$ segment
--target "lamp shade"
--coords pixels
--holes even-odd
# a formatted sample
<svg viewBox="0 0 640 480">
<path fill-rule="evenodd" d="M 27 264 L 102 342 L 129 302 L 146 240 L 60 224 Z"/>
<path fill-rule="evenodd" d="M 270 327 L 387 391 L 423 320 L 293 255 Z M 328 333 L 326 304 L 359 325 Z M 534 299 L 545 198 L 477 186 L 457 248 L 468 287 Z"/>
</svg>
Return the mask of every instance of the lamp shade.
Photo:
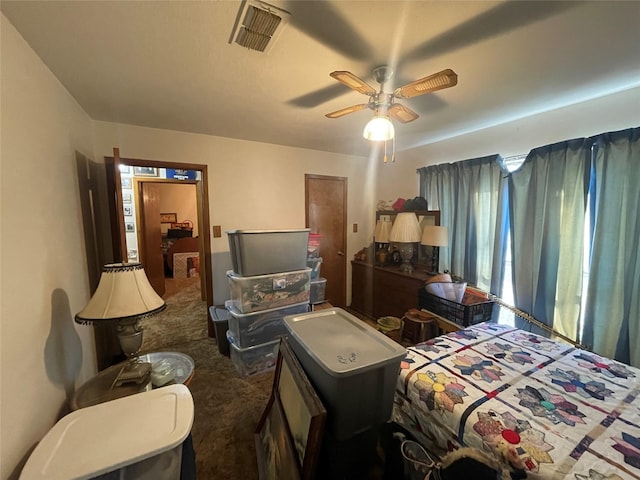
<svg viewBox="0 0 640 480">
<path fill-rule="evenodd" d="M 444 247 L 448 245 L 448 228 L 443 226 L 425 225 L 422 235 L 421 242 L 422 245 Z"/>
<path fill-rule="evenodd" d="M 389 239 L 393 242 L 410 243 L 419 242 L 422 234 L 419 223 L 414 212 L 404 212 L 397 215 L 391 230 Z"/>
<path fill-rule="evenodd" d="M 166 305 L 164 301 L 155 291 L 149 282 L 143 267 L 140 263 L 118 263 L 105 265 L 96 291 L 85 308 L 75 316 L 75 321 L 84 324 L 102 321 L 135 320 L 156 314 L 165 309 Z"/>
<path fill-rule="evenodd" d="M 363 134 L 365 139 L 376 141 L 385 141 L 393 139 L 394 135 L 394 128 L 392 123 L 387 116 L 375 116 L 366 124 Z"/>
<path fill-rule="evenodd" d="M 390 232 L 392 227 L 392 222 L 388 220 L 378 220 L 376 226 L 374 233 L 374 240 L 378 243 L 389 243 Z"/>
</svg>

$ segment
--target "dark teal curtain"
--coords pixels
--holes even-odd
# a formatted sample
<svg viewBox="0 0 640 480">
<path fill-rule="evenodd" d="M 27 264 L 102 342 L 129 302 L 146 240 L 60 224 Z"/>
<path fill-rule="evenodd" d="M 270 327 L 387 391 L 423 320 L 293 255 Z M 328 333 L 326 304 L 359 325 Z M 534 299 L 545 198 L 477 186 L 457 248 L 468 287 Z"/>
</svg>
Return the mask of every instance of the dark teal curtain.
<svg viewBox="0 0 640 480">
<path fill-rule="evenodd" d="M 427 199 L 430 208 L 440 210 L 441 214 L 441 224 L 449 228 L 449 246 L 440 250 L 440 270 L 446 269 L 484 290 L 500 293 L 501 281 L 492 286 L 492 274 L 494 270 L 494 257 L 503 258 L 501 251 L 495 252 L 494 247 L 500 244 L 499 238 L 502 233 L 497 231 L 496 226 L 503 221 L 500 214 L 502 203 L 501 191 L 504 173 L 501 168 L 501 159 L 498 154 L 449 164 L 436 165 L 417 169 L 420 176 L 420 195 Z"/>
<path fill-rule="evenodd" d="M 592 198 L 591 211 L 592 224 L 591 235 L 591 255 L 588 282 L 587 298 L 584 317 L 584 332 L 583 341 L 601 355 L 640 367 L 640 222 L 639 218 L 640 200 L 640 127 L 601 135 L 593 138 Z"/>
<path fill-rule="evenodd" d="M 507 232 L 511 235 L 512 279 L 515 306 L 561 333 L 590 347 L 595 353 L 640 367 L 640 187 L 640 127 L 626 130 L 557 143 L 532 150 L 518 170 L 509 174 L 497 167 L 501 157 L 493 156 L 418 169 L 420 176 L 420 194 L 427 199 L 430 207 L 441 211 L 442 224 L 449 227 L 450 243 L 444 259 L 452 272 L 501 297 Z M 542 334 L 546 333 L 516 316 L 516 325 Z"/>
<path fill-rule="evenodd" d="M 582 268 L 584 236 L 584 221 L 589 183 L 591 142 L 583 138 L 538 148 L 531 151 L 519 169 L 508 176 L 509 216 L 512 253 L 512 280 L 515 305 L 557 331 L 573 339 L 577 338 L 577 327 L 580 314 L 582 287 Z M 543 333 L 520 318 L 516 316 L 516 326 Z"/>
</svg>

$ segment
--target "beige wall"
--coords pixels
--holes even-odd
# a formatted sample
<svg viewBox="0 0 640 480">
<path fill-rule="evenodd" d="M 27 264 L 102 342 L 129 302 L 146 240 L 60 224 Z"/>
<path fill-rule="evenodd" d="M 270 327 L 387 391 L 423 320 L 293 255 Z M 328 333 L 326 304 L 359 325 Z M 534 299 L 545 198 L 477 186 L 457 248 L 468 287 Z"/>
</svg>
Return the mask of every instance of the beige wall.
<svg viewBox="0 0 640 480">
<path fill-rule="evenodd" d="M 209 180 L 210 225 L 220 225 L 223 232 L 234 229 L 263 229 L 300 228 L 305 226 L 304 174 L 311 174 L 348 177 L 347 260 L 351 259 L 354 253 L 371 242 L 375 217 L 375 176 L 380 162 L 364 158 L 226 138 L 95 121 L 96 155 L 111 156 L 114 147 L 118 147 L 122 157 L 202 164 L 207 165 Z M 228 296 L 228 284 L 225 273 L 230 267 L 227 236 L 223 233 L 221 238 L 212 238 L 214 281 L 214 303 L 222 303 Z M 352 224 L 358 224 L 358 233 L 353 233 Z M 346 298 L 350 301 L 350 281 Z"/>
<path fill-rule="evenodd" d="M 419 194 L 419 180 L 416 170 L 422 166 L 459 161 L 498 153 L 504 156 L 510 156 L 528 153 L 531 149 L 564 140 L 640 126 L 640 87 L 631 89 L 515 121 L 435 143 L 396 154 L 396 163 L 382 166 L 377 198 L 386 200 L 401 197 L 410 198 Z M 396 131 L 398 136 L 402 134 L 401 126 Z"/>
<path fill-rule="evenodd" d="M 199 236 L 199 229 L 197 217 L 197 208 L 196 187 L 192 184 L 158 184 L 160 195 L 160 212 L 177 213 L 177 222 L 184 222 L 189 220 L 193 226 L 193 237 Z M 171 224 L 161 224 L 162 233 L 165 234 Z"/>
<path fill-rule="evenodd" d="M 1 290 L 0 353 L 1 374 L 0 407 L 0 477 L 5 480 L 29 451 L 55 423 L 73 389 L 95 373 L 95 358 L 91 328 L 74 324 L 73 315 L 83 308 L 89 297 L 89 288 L 80 210 L 76 168 L 76 151 L 92 158 L 92 122 L 2 14 L 1 21 L 1 189 L 0 286 Z"/>
</svg>

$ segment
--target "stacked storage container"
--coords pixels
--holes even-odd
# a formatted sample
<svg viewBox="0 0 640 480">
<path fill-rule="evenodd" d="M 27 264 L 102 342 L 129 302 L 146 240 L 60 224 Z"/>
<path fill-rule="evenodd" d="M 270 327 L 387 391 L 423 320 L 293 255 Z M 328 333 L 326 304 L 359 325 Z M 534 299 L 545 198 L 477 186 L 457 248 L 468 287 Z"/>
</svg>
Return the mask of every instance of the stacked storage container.
<svg viewBox="0 0 640 480">
<path fill-rule="evenodd" d="M 369 468 L 375 461 L 379 427 L 391 418 L 395 388 L 402 361 L 406 354 L 406 349 L 386 336 L 340 308 L 332 308 L 286 317 L 284 323 L 289 332 L 288 342 L 321 400 L 327 411 L 327 415 L 318 467 L 317 478 L 336 479 L 369 478 Z"/>
<path fill-rule="evenodd" d="M 283 320 L 285 316 L 306 313 L 309 309 L 311 269 L 306 265 L 309 229 L 267 231 L 236 230 L 227 232 L 228 236 L 233 269 L 227 272 L 231 299 L 224 304 L 230 314 L 227 337 L 230 347 L 230 357 L 239 373 L 246 376 L 266 371 L 275 366 L 280 338 L 288 334 Z"/>
<path fill-rule="evenodd" d="M 325 300 L 325 295 L 326 279 L 319 276 L 322 262 L 322 257 L 319 256 L 320 243 L 322 236 L 319 234 L 309 234 L 308 248 L 307 253 L 307 265 L 311 270 L 310 299 L 310 303 L 313 304 L 323 303 Z"/>
</svg>

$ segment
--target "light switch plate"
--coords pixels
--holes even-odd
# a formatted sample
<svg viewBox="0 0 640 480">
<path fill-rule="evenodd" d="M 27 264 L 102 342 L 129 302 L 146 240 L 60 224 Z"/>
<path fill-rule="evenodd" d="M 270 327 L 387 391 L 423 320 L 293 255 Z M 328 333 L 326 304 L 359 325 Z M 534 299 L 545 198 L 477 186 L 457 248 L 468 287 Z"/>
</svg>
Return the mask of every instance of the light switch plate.
<svg viewBox="0 0 640 480">
<path fill-rule="evenodd" d="M 213 237 L 215 238 L 219 238 L 222 236 L 221 233 L 221 226 L 219 225 L 215 225 L 212 227 L 213 231 Z"/>
</svg>

